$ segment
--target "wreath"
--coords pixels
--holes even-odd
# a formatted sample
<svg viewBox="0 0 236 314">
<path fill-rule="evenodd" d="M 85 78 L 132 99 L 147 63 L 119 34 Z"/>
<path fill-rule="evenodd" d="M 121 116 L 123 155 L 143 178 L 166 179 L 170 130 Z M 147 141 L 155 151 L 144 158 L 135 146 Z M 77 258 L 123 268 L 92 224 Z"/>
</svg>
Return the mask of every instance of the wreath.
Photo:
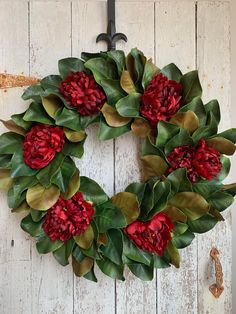
<svg viewBox="0 0 236 314">
<path fill-rule="evenodd" d="M 44 78 L 37 84 L 27 88 L 22 96 L 24 100 L 32 100 L 26 112 L 12 115 L 10 121 L 1 121 L 11 131 L 0 135 L 0 186 L 7 189 L 8 204 L 14 213 L 25 212 L 26 215 L 21 222 L 21 228 L 35 238 L 37 251 L 42 254 L 52 252 L 56 260 L 63 266 L 68 265 L 71 255 L 74 274 L 97 282 L 94 270 L 95 263 L 106 275 L 116 279 L 124 280 L 123 272 L 126 265 L 133 274 L 143 280 L 152 280 L 154 268 L 164 268 L 173 265 L 179 268 L 180 260 L 179 250 L 190 245 L 194 238 L 194 234 L 207 232 L 224 219 L 221 212 L 232 204 L 236 193 L 236 184 L 224 185 L 222 182 L 230 171 L 230 159 L 224 155 L 231 155 L 235 152 L 236 128 L 218 133 L 218 125 L 220 121 L 220 108 L 216 99 L 204 105 L 201 99 L 202 90 L 196 70 L 183 75 L 176 65 L 170 64 L 160 70 L 137 49 L 133 49 L 126 57 L 123 51 L 113 51 L 97 53 L 82 53 L 81 59 L 75 58 L 67 58 L 59 61 L 59 75 L 51 75 Z M 81 176 L 73 158 L 82 158 L 87 126 L 95 123 L 99 124 L 99 140 L 114 139 L 129 131 L 142 138 L 141 158 L 143 166 L 143 181 L 131 183 L 126 189 L 110 198 L 96 182 L 86 176 Z"/>
</svg>

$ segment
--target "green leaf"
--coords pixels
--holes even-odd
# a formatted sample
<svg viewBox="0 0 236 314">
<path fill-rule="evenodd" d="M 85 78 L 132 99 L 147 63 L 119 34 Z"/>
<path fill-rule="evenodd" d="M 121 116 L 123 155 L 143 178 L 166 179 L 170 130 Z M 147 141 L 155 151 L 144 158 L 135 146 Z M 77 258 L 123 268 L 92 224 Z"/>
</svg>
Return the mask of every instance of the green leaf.
<svg viewBox="0 0 236 314">
<path fill-rule="evenodd" d="M 102 80 L 101 79 L 100 84 L 105 92 L 105 93 L 107 97 L 107 101 L 109 104 L 114 106 L 117 102 L 119 100 L 125 96 L 126 95 L 122 89 L 120 85 L 120 84 L 119 80 L 115 80 L 107 79 L 106 80 Z"/>
<path fill-rule="evenodd" d="M 37 102 L 40 100 L 40 97 L 44 90 L 42 89 L 41 85 L 31 85 L 33 86 L 29 86 L 24 92 L 22 96 L 23 101 L 24 100 L 27 100 L 32 99 Z"/>
<path fill-rule="evenodd" d="M 127 95 L 127 96 L 120 99 L 116 104 L 116 108 L 118 112 L 121 116 L 128 117 L 139 117 L 140 98 L 141 95 L 138 93 L 134 93 Z"/>
<path fill-rule="evenodd" d="M 175 81 L 180 82 L 181 79 L 183 75 L 179 68 L 173 63 L 170 63 L 170 64 L 164 67 L 161 71 L 163 74 L 164 75 L 170 80 L 174 80 Z"/>
<path fill-rule="evenodd" d="M 223 186 L 223 188 L 225 191 L 233 196 L 235 196 L 236 194 L 236 183 L 231 183 L 233 184 L 228 184 Z"/>
<path fill-rule="evenodd" d="M 208 214 L 205 215 L 198 219 L 193 221 L 191 220 L 188 221 L 188 224 L 191 231 L 195 233 L 203 233 L 207 232 L 212 229 L 214 228 L 214 227 L 218 222 L 218 220 L 212 216 Z"/>
<path fill-rule="evenodd" d="M 160 269 L 161 268 L 166 268 L 170 267 L 170 266 L 169 262 L 165 259 L 164 255 L 161 257 L 154 253 L 153 256 L 154 268 Z"/>
<path fill-rule="evenodd" d="M 175 148 L 184 145 L 193 145 L 193 141 L 188 132 L 186 129 L 180 129 L 179 133 L 173 137 L 173 138 L 168 141 L 165 147 L 165 154 L 168 156 L 174 149 Z"/>
<path fill-rule="evenodd" d="M 118 265 L 122 265 L 122 261 L 123 243 L 122 245 L 123 241 L 122 235 L 120 230 L 116 229 L 110 229 L 112 230 L 108 230 L 107 235 L 108 239 L 108 243 L 106 245 L 102 245 L 101 244 L 100 249 L 104 256 L 108 258 L 114 263 Z"/>
<path fill-rule="evenodd" d="M 16 208 L 14 208 L 10 211 L 13 213 L 18 213 L 27 212 L 31 211 L 31 209 L 27 203 L 28 202 L 24 201 Z"/>
<path fill-rule="evenodd" d="M 226 139 L 234 143 L 235 145 L 236 141 L 236 128 L 232 128 L 230 129 L 229 129 L 223 132 L 216 135 L 217 137 L 221 137 Z"/>
<path fill-rule="evenodd" d="M 116 50 L 112 51 L 108 51 L 107 54 L 116 64 L 119 76 L 120 76 L 125 67 L 125 55 L 123 51 L 121 50 Z"/>
<path fill-rule="evenodd" d="M 149 266 L 135 262 L 130 260 L 126 257 L 125 259 L 125 263 L 133 274 L 140 279 L 144 281 L 151 281 L 153 278 L 153 266 Z"/>
<path fill-rule="evenodd" d="M 169 241 L 167 248 L 167 250 L 171 260 L 170 263 L 172 264 L 177 268 L 181 267 L 180 266 L 180 256 L 179 252 L 176 247 L 175 248 L 172 242 L 173 241 Z"/>
<path fill-rule="evenodd" d="M 73 248 L 75 244 L 75 243 L 72 237 L 71 239 L 67 240 L 69 241 L 64 242 L 62 246 L 58 249 L 53 252 L 53 255 L 56 260 L 63 266 L 65 266 L 69 264 L 68 258 L 69 258 L 72 252 Z"/>
<path fill-rule="evenodd" d="M 123 265 L 118 265 L 114 263 L 108 259 L 104 257 L 103 259 L 99 260 L 96 261 L 98 266 L 103 273 L 108 276 L 114 279 L 117 279 L 124 280 L 123 273 L 124 269 Z"/>
<path fill-rule="evenodd" d="M 94 267 L 92 267 L 90 271 L 82 277 L 86 278 L 88 280 L 95 282 L 97 282 L 97 279 L 94 272 Z"/>
<path fill-rule="evenodd" d="M 81 54 L 81 58 L 86 61 L 91 60 L 89 59 L 100 58 L 100 57 L 103 58 L 105 60 L 109 59 L 108 58 L 108 52 L 93 53 L 83 52 Z"/>
<path fill-rule="evenodd" d="M 30 206 L 32 208 L 44 211 L 48 209 L 54 205 L 57 201 L 60 195 L 60 190 L 54 185 L 53 185 L 48 188 L 46 188 L 40 184 L 30 187 L 27 191 L 26 198 L 27 202 Z"/>
<path fill-rule="evenodd" d="M 64 79 L 72 72 L 84 71 L 84 65 L 83 61 L 77 58 L 71 57 L 69 58 L 67 58 L 59 60 L 58 65 L 59 71 L 62 78 Z"/>
<path fill-rule="evenodd" d="M 100 116 L 101 116 L 99 112 L 98 114 L 94 114 L 90 116 L 81 116 L 80 119 L 81 127 L 82 129 L 86 129 L 88 126 L 92 124 L 100 121 Z"/>
<path fill-rule="evenodd" d="M 28 215 L 22 219 L 21 223 L 21 227 L 24 231 L 28 233 L 32 236 L 35 237 L 45 233 L 44 232 L 42 228 L 42 226 L 43 222 L 41 221 L 37 222 L 33 221 L 31 216 L 30 214 Z"/>
<path fill-rule="evenodd" d="M 13 154 L 19 149 L 22 147 L 22 142 L 24 138 L 24 137 L 18 134 L 12 132 L 8 132 L 3 134 L 0 136 L 0 154 Z"/>
<path fill-rule="evenodd" d="M 12 115 L 11 118 L 17 125 L 25 129 L 25 130 L 29 130 L 32 126 L 32 122 L 24 121 L 23 118 L 25 114 L 25 112 L 18 114 L 16 114 Z"/>
<path fill-rule="evenodd" d="M 95 213 L 94 218 L 98 228 L 100 234 L 101 233 L 105 233 L 107 230 L 115 228 L 122 228 L 127 226 L 126 221 L 121 209 L 115 206 L 109 201 L 107 202 L 95 207 Z"/>
<path fill-rule="evenodd" d="M 185 233 L 188 228 L 188 225 L 184 223 L 180 222 L 174 222 L 174 226 L 173 235 L 175 237 L 180 235 L 184 233 Z"/>
<path fill-rule="evenodd" d="M 63 162 L 59 169 L 54 173 L 51 179 L 51 183 L 57 185 L 59 188 L 61 192 L 65 192 L 67 189 L 70 183 L 70 181 L 74 173 L 75 173 L 76 167 L 74 162 L 70 157 L 66 157 Z"/>
<path fill-rule="evenodd" d="M 55 91 L 58 91 L 59 89 L 59 87 L 62 81 L 62 78 L 58 75 L 50 75 L 46 77 L 45 77 L 40 81 L 40 85 L 45 89 L 51 88 L 49 89 L 55 89 Z"/>
<path fill-rule="evenodd" d="M 125 192 L 128 192 L 136 194 L 137 199 L 140 205 L 141 203 L 143 198 L 146 185 L 146 183 L 138 182 L 134 182 L 136 183 L 131 183 L 127 188 L 126 186 Z"/>
<path fill-rule="evenodd" d="M 177 112 L 186 112 L 190 110 L 194 112 L 197 116 L 199 121 L 199 126 L 201 127 L 205 126 L 207 117 L 207 114 L 204 106 L 202 101 L 200 97 L 195 97 L 191 102 L 180 108 L 181 109 Z"/>
<path fill-rule="evenodd" d="M 87 61 L 84 65 L 87 69 L 91 70 L 97 83 L 100 84 L 101 81 L 104 80 L 109 79 L 114 80 L 118 79 L 117 71 L 116 66 L 113 62 L 109 62 L 106 60 L 100 57 L 101 58 L 94 58 Z"/>
<path fill-rule="evenodd" d="M 229 140 L 222 137 L 213 137 L 215 138 L 211 138 L 206 141 L 207 145 L 220 152 L 221 154 L 232 155 L 235 153 L 236 149 L 236 147 L 234 143 Z"/>
<path fill-rule="evenodd" d="M 8 204 L 9 208 L 15 208 L 19 207 L 21 203 L 25 200 L 26 194 L 26 192 L 24 191 L 33 186 L 37 183 L 37 181 L 35 177 L 21 177 L 14 179 L 14 184 L 8 192 Z"/>
<path fill-rule="evenodd" d="M 42 254 L 46 254 L 50 252 L 53 252 L 60 248 L 63 244 L 63 242 L 59 240 L 53 241 L 44 233 L 43 233 L 36 237 L 36 247 L 39 253 Z"/>
<path fill-rule="evenodd" d="M 60 171 L 61 166 L 65 158 L 65 156 L 61 153 L 57 153 L 52 161 L 45 167 L 38 172 L 36 176 L 38 180 L 43 186 L 48 187 L 51 185 L 51 180 L 53 177 L 56 172 L 57 174 L 57 171 Z"/>
<path fill-rule="evenodd" d="M 45 124 L 54 125 L 55 123 L 53 119 L 49 116 L 41 104 L 34 102 L 32 103 L 31 103 L 29 107 L 26 111 L 23 117 L 24 120 L 26 121 L 30 121 L 37 122 Z"/>
<path fill-rule="evenodd" d="M 89 225 L 85 231 L 82 234 L 74 236 L 74 239 L 77 245 L 85 250 L 90 248 L 94 239 L 94 233 L 93 229 L 91 225 Z"/>
<path fill-rule="evenodd" d="M 171 184 L 171 189 L 172 195 L 176 194 L 177 192 L 192 191 L 192 185 L 188 178 L 186 168 L 179 168 L 170 173 L 167 178 L 168 180 Z"/>
<path fill-rule="evenodd" d="M 107 124 L 104 119 L 105 118 L 101 118 L 99 128 L 99 139 L 102 140 L 107 140 L 111 139 L 116 138 L 130 131 L 130 123 L 120 127 L 112 127 Z"/>
<path fill-rule="evenodd" d="M 46 97 L 41 97 L 42 101 L 42 104 L 45 110 L 50 117 L 55 118 L 56 113 L 63 105 L 63 104 L 59 98 L 54 95 L 50 95 Z"/>
<path fill-rule="evenodd" d="M 82 193 L 86 201 L 91 201 L 95 207 L 96 206 L 102 204 L 108 201 L 108 197 L 106 193 L 104 191 L 95 181 L 87 177 L 83 176 L 81 177 L 80 178 L 80 189 L 79 189 Z"/>
<path fill-rule="evenodd" d="M 24 160 L 22 147 L 19 147 L 14 154 L 11 161 L 11 176 L 15 178 L 17 177 L 26 176 L 31 176 L 35 175 L 38 171 L 38 170 L 33 169 L 26 165 Z"/>
<path fill-rule="evenodd" d="M 67 189 L 63 195 L 64 200 L 65 199 L 69 199 L 79 190 L 80 184 L 80 173 L 78 169 L 76 169 L 68 185 Z"/>
<path fill-rule="evenodd" d="M 91 246 L 87 249 L 85 249 L 81 248 L 82 253 L 86 256 L 90 257 L 94 259 L 100 259 L 100 256 L 97 251 L 97 247 L 94 242 L 93 242 Z"/>
<path fill-rule="evenodd" d="M 153 155 L 146 155 L 141 157 L 141 162 L 142 160 L 144 170 L 145 180 L 149 179 L 151 177 L 161 176 L 165 174 L 168 168 L 168 165 L 164 159 L 159 156 Z"/>
<path fill-rule="evenodd" d="M 210 102 L 205 105 L 205 109 L 207 113 L 213 112 L 212 113 L 217 123 L 218 124 L 219 124 L 221 117 L 220 111 L 220 107 L 218 101 L 216 100 L 211 100 Z"/>
<path fill-rule="evenodd" d="M 74 143 L 70 142 L 65 142 L 64 149 L 63 147 L 62 153 L 67 156 L 73 157 L 80 158 L 83 156 L 84 152 L 84 144 L 85 140 L 82 140 L 84 141 Z"/>
<path fill-rule="evenodd" d="M 223 181 L 228 175 L 230 171 L 231 165 L 230 159 L 228 157 L 222 156 L 221 155 L 220 161 L 221 159 L 222 167 L 222 168 L 217 178 L 215 179 L 218 181 Z"/>
<path fill-rule="evenodd" d="M 122 212 L 126 219 L 127 223 L 128 224 L 129 224 L 137 219 L 140 213 L 139 204 L 136 195 L 132 193 L 128 192 L 120 192 L 112 197 L 112 203 L 116 206 L 122 210 Z"/>
<path fill-rule="evenodd" d="M 217 133 L 218 128 L 217 127 L 217 121 L 216 121 L 214 116 L 212 112 L 210 112 L 209 120 L 207 125 L 198 129 L 193 133 L 192 137 L 195 143 L 199 141 L 200 139 L 204 138 L 208 138 Z"/>
<path fill-rule="evenodd" d="M 123 254 L 128 258 L 133 261 L 144 264 L 150 266 L 152 261 L 152 255 L 149 253 L 145 251 L 140 249 L 130 240 L 124 235 L 123 236 Z"/>
<path fill-rule="evenodd" d="M 157 155 L 165 158 L 163 152 L 157 147 L 151 143 L 149 138 L 147 138 L 142 142 L 142 146 L 141 151 L 142 156 L 149 155 Z"/>
<path fill-rule="evenodd" d="M 156 146 L 160 147 L 164 147 L 166 143 L 179 133 L 180 129 L 180 127 L 175 124 L 170 123 L 165 121 L 159 121 L 158 125 L 157 126 L 157 131 Z"/>
<path fill-rule="evenodd" d="M 80 115 L 77 111 L 68 109 L 64 107 L 60 109 L 56 112 L 55 117 L 54 116 L 57 125 L 62 126 L 68 127 L 69 125 L 69 128 L 75 131 L 81 131 Z"/>
<path fill-rule="evenodd" d="M 11 163 L 12 155 L 7 155 L 4 154 L 0 155 L 0 169 L 10 169 L 11 167 Z"/>
<path fill-rule="evenodd" d="M 131 49 L 130 56 L 132 56 L 134 64 L 134 70 L 135 76 L 133 80 L 134 80 L 134 82 L 141 86 L 141 84 L 138 83 L 141 82 L 143 76 L 144 68 L 146 62 L 146 58 L 142 52 L 136 48 L 132 48 L 134 49 Z M 127 68 L 129 71 L 130 73 L 129 65 L 127 62 Z M 127 57 L 127 61 L 129 58 L 129 54 Z"/>
<path fill-rule="evenodd" d="M 85 257 L 81 262 L 78 262 L 73 255 L 72 260 L 72 264 L 73 270 L 76 276 L 80 277 L 84 276 L 90 272 L 93 267 L 94 263 L 94 261 L 93 259 L 89 257 Z"/>
<path fill-rule="evenodd" d="M 152 79 L 160 72 L 160 70 L 152 61 L 152 59 L 150 59 L 146 61 L 143 74 L 142 81 L 142 86 L 144 90 L 148 87 L 147 86 Z"/>
<path fill-rule="evenodd" d="M 182 84 L 183 88 L 183 100 L 184 104 L 187 104 L 192 101 L 195 97 L 200 96 L 201 98 L 202 94 L 202 88 L 199 79 L 198 75 L 198 71 L 191 71 L 182 76 L 180 83 Z"/>
<path fill-rule="evenodd" d="M 178 249 L 182 249 L 190 245 L 195 237 L 193 233 L 189 230 L 186 230 L 185 232 L 179 235 L 172 238 L 172 242 L 174 246 Z"/>
<path fill-rule="evenodd" d="M 234 197 L 230 194 L 225 191 L 219 191 L 216 191 L 210 195 L 210 196 L 207 200 L 213 208 L 221 212 L 222 211 L 229 207 L 234 201 Z"/>
<path fill-rule="evenodd" d="M 32 218 L 32 219 L 34 222 L 38 222 L 42 220 L 41 219 L 45 216 L 47 212 L 46 211 L 44 212 L 45 211 L 40 211 L 30 208 L 30 214 Z"/>
<path fill-rule="evenodd" d="M 178 193 L 173 197 L 169 200 L 169 205 L 174 206 L 180 209 L 187 215 L 190 219 L 195 220 L 199 218 L 205 214 L 209 211 L 209 205 L 207 201 L 200 195 L 194 192 L 181 192 L 179 193 Z"/>
</svg>

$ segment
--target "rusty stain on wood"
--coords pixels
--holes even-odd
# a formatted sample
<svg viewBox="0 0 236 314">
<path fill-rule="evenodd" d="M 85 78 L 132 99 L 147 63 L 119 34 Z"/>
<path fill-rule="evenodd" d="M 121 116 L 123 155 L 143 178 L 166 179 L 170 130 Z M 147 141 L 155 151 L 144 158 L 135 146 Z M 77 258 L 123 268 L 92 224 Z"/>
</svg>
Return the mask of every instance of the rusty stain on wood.
<svg viewBox="0 0 236 314">
<path fill-rule="evenodd" d="M 40 80 L 39 78 L 32 77 L 21 75 L 16 75 L 5 73 L 0 73 L 0 89 L 4 89 L 17 87 L 21 87 L 26 86 L 33 85 L 37 84 Z"/>
</svg>

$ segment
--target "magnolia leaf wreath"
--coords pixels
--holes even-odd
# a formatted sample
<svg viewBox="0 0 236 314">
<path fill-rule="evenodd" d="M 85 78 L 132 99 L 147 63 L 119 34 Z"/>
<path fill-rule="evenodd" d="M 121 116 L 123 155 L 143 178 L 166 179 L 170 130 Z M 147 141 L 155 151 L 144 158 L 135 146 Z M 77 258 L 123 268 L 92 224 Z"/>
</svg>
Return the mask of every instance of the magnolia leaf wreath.
<svg viewBox="0 0 236 314">
<path fill-rule="evenodd" d="M 179 249 L 189 246 L 194 238 L 194 234 L 207 232 L 224 219 L 220 213 L 233 203 L 236 192 L 236 184 L 224 185 L 222 182 L 230 171 L 230 159 L 224 155 L 232 155 L 235 151 L 236 129 L 230 129 L 218 134 L 218 125 L 220 121 L 220 108 L 216 99 L 204 105 L 201 98 L 202 90 L 196 70 L 183 75 L 176 65 L 170 64 L 162 69 L 158 68 L 137 49 L 133 49 L 126 57 L 123 51 L 114 51 L 98 53 L 82 53 L 81 59 L 71 58 L 59 60 L 59 75 L 51 75 L 44 78 L 38 83 L 27 88 L 22 96 L 24 100 L 32 100 L 26 112 L 12 115 L 11 120 L 2 122 L 11 131 L 0 135 L 0 187 L 8 190 L 8 204 L 14 213 L 25 212 L 26 216 L 21 222 L 21 228 L 35 238 L 37 251 L 43 254 L 51 252 L 57 261 L 64 266 L 68 264 L 71 255 L 74 274 L 97 282 L 94 270 L 95 263 L 107 276 L 124 281 L 124 267 L 127 266 L 133 274 L 143 280 L 152 280 L 154 268 L 179 267 L 180 261 Z M 83 147 L 86 137 L 86 128 L 93 123 L 99 123 L 99 139 L 103 141 L 116 138 L 130 131 L 143 139 L 141 153 L 144 176 L 143 181 L 131 183 L 124 191 L 110 198 L 96 182 L 89 178 L 81 175 L 72 158 L 82 158 L 84 152 Z"/>
</svg>

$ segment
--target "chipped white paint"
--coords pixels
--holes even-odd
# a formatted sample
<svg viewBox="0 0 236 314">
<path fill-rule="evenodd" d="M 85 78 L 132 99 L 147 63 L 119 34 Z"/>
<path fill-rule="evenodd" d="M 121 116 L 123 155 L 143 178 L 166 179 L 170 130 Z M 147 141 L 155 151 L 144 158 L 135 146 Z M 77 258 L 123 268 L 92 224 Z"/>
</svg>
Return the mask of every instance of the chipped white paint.
<svg viewBox="0 0 236 314">
<path fill-rule="evenodd" d="M 38 256 L 34 243 L 19 227 L 20 217 L 11 213 L 7 206 L 5 193 L 1 191 L 0 232 L 0 314 L 37 314 L 41 313 L 66 314 L 94 313 L 103 314 L 143 314 L 174 314 L 205 313 L 228 314 L 232 313 L 231 302 L 231 223 L 230 211 L 226 212 L 226 222 L 221 224 L 213 231 L 198 237 L 190 248 L 182 251 L 182 268 L 178 270 L 160 270 L 152 283 L 143 283 L 127 271 L 127 282 L 115 282 L 98 271 L 98 284 L 74 277 L 70 267 L 62 268 L 50 255 Z M 117 0 L 117 30 L 126 34 L 129 40 L 127 44 L 120 42 L 117 48 L 128 50 L 134 46 L 139 47 L 147 56 L 154 57 L 160 67 L 170 62 L 176 62 L 184 72 L 198 66 L 205 90 L 204 100 L 215 96 L 220 100 L 224 115 L 223 128 L 230 127 L 229 78 L 229 2 L 199 0 L 195 6 L 195 0 L 176 1 L 170 0 L 157 1 L 147 0 Z M 95 37 L 106 29 L 106 2 L 98 0 L 59 0 L 42 1 L 32 0 L 29 5 L 26 0 L 18 0 L 6 1 L 0 0 L 0 72 L 6 71 L 10 73 L 42 76 L 57 72 L 57 59 L 70 55 L 79 56 L 81 51 L 96 51 L 106 49 L 103 43 L 95 44 Z M 131 182 L 139 179 L 139 170 L 138 153 L 139 141 L 130 135 L 123 136 L 115 141 L 100 143 L 97 139 L 97 127 L 92 127 L 88 132 L 84 159 L 77 162 L 83 175 L 87 175 L 99 182 L 109 195 L 122 190 Z M 221 252 L 223 265 L 225 290 L 220 299 L 216 301 L 207 289 L 214 280 L 213 268 L 209 256 L 210 249 L 215 243 Z M 20 100 L 22 89 L 0 90 L 0 116 L 7 119 L 14 111 L 23 111 L 27 105 Z M 0 125 L 0 132 L 6 131 Z M 13 239 L 15 246 L 10 246 Z"/>
</svg>

